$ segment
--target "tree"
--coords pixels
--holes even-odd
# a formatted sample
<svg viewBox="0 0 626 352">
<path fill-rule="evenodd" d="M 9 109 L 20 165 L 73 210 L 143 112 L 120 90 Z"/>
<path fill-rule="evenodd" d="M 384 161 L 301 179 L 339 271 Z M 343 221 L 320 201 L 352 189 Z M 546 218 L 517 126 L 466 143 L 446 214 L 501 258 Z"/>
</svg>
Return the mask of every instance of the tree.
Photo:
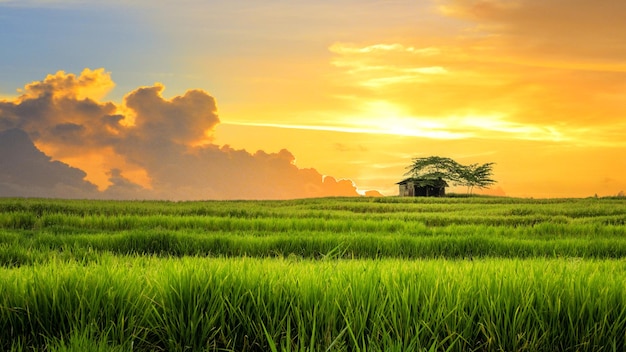
<svg viewBox="0 0 626 352">
<path fill-rule="evenodd" d="M 457 185 L 467 186 L 468 194 L 472 194 L 474 188 L 484 189 L 497 182 L 491 178 L 493 171 L 493 162 L 486 163 L 481 165 L 476 163 L 467 166 L 458 163 L 451 158 L 435 156 L 420 158 L 414 158 L 411 165 L 407 167 L 408 171 L 404 175 L 419 179 L 420 186 L 429 185 L 433 187 L 438 180 L 445 180 Z"/>
<path fill-rule="evenodd" d="M 451 181 L 455 181 L 458 173 L 457 169 L 462 166 L 455 161 L 449 158 L 436 156 L 429 156 L 431 157 L 419 158 L 414 158 L 412 165 L 406 168 L 410 170 L 405 173 L 405 176 L 410 176 L 414 178 L 419 178 L 425 180 L 433 180 L 442 179 Z"/>
<path fill-rule="evenodd" d="M 457 184 L 466 186 L 468 190 L 468 194 L 472 194 L 474 187 L 481 189 L 486 188 L 497 182 L 491 178 L 493 172 L 492 168 L 495 163 L 491 162 L 480 165 L 476 163 L 466 166 L 461 166 L 458 171 L 458 177 Z"/>
</svg>

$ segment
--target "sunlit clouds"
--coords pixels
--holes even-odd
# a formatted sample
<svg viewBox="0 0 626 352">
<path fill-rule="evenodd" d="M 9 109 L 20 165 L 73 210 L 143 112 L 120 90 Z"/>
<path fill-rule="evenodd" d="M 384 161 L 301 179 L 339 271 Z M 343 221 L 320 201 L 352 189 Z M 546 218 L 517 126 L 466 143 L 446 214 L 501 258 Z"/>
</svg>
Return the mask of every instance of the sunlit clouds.
<svg viewBox="0 0 626 352">
<path fill-rule="evenodd" d="M 414 35 L 397 36 L 391 41 L 375 41 L 363 37 L 350 41 L 335 41 L 327 47 L 331 56 L 328 62 L 334 74 L 328 77 L 330 93 L 336 100 L 335 105 L 297 113 L 292 120 L 262 115 L 251 121 L 234 116 L 228 123 L 288 129 L 371 135 L 390 144 L 390 137 L 415 138 L 414 142 L 403 143 L 405 150 L 396 150 L 397 158 L 438 154 L 463 157 L 467 154 L 486 155 L 498 163 L 496 171 L 503 179 L 500 187 L 510 194 L 545 196 L 583 195 L 593 193 L 616 194 L 626 181 L 621 176 L 609 177 L 610 183 L 601 182 L 598 173 L 618 175 L 626 170 L 625 150 L 626 146 L 626 76 L 623 58 L 626 28 L 619 14 L 625 13 L 623 4 L 615 1 L 600 4 L 578 1 L 572 3 L 561 1 L 434 1 L 432 11 L 447 20 L 458 20 L 455 31 L 442 31 L 429 37 L 422 36 L 417 19 Z M 372 161 L 359 164 L 367 173 L 358 175 L 365 178 L 380 171 L 371 165 L 391 164 L 368 148 L 369 153 L 350 152 L 352 158 Z M 587 185 L 576 187 L 576 181 L 563 180 L 564 175 L 571 175 Z M 473 162 L 485 162 L 484 157 L 466 157 Z M 391 167 L 398 175 L 402 170 L 399 166 Z"/>
<path fill-rule="evenodd" d="M 86 69 L 78 76 L 61 71 L 42 80 L 26 85 L 22 95 L 12 101 L 0 101 L 0 123 L 5 131 L 0 135 L 3 145 L 3 168 L 0 180 L 0 192 L 6 196 L 60 196 L 61 189 L 68 197 L 194 199 L 231 199 L 235 198 L 274 199 L 328 196 L 354 196 L 358 194 L 352 180 L 338 180 L 331 176 L 324 176 L 313 169 L 301 169 L 296 166 L 294 156 L 284 149 L 276 153 L 268 153 L 260 150 L 253 154 L 226 146 L 211 145 L 213 131 L 219 121 L 215 99 L 203 90 L 189 90 L 184 95 L 166 99 L 161 94 L 165 87 L 161 84 L 138 88 L 125 96 L 123 105 L 98 101 L 103 89 L 114 86 L 109 73 L 101 69 L 93 70 Z M 53 161 L 49 156 L 65 162 Z M 35 148 L 31 140 L 40 148 Z"/>
<path fill-rule="evenodd" d="M 175 198 L 276 198 L 355 194 L 375 189 L 387 195 L 397 195 L 397 184 L 412 158 L 436 155 L 453 158 L 463 164 L 495 162 L 493 194 L 535 197 L 614 195 L 626 188 L 626 96 L 626 2 L 619 0 L 596 2 L 584 0 L 464 0 L 392 1 L 360 0 L 287 2 L 274 0 L 260 2 L 184 0 L 180 1 L 9 1 L 0 1 L 7 20 L 0 22 L 0 44 L 9 49 L 0 66 L 0 131 L 23 130 L 38 150 L 29 153 L 38 166 L 57 161 L 75 169 L 67 170 L 55 163 L 55 173 L 67 172 L 79 192 L 92 192 L 90 186 L 74 182 L 82 175 L 102 197 Z"/>
<path fill-rule="evenodd" d="M 557 141 L 570 141 L 584 144 L 601 145 L 614 136 L 603 133 L 603 128 L 597 125 L 604 123 L 613 127 L 624 128 L 624 124 L 614 118 L 626 113 L 622 98 L 616 97 L 616 91 L 623 91 L 625 82 L 615 82 L 615 75 L 626 77 L 620 73 L 608 73 L 585 71 L 579 72 L 566 67 L 558 69 L 525 65 L 513 67 L 507 62 L 494 63 L 495 58 L 485 57 L 482 64 L 479 49 L 469 48 L 464 56 L 461 48 L 433 49 L 417 49 L 396 44 L 375 44 L 360 48 L 336 44 L 330 49 L 340 57 L 332 61 L 334 65 L 344 70 L 341 80 L 344 85 L 350 84 L 356 89 L 367 89 L 358 96 L 369 96 L 365 101 L 357 102 L 364 106 L 371 105 L 373 99 L 385 98 L 387 114 L 376 108 L 381 120 L 388 119 L 384 123 L 399 126 L 399 131 L 410 131 L 414 129 L 404 127 L 407 123 L 399 122 L 394 113 L 398 110 L 405 110 L 416 122 L 425 121 L 437 126 L 436 130 L 446 130 L 453 135 L 440 134 L 444 139 L 448 136 L 486 138 L 506 138 Z M 472 65 L 468 65 L 467 59 L 479 60 Z M 594 124 L 593 130 L 584 127 L 589 123 Z M 621 138 L 613 141 L 621 143 Z"/>
</svg>

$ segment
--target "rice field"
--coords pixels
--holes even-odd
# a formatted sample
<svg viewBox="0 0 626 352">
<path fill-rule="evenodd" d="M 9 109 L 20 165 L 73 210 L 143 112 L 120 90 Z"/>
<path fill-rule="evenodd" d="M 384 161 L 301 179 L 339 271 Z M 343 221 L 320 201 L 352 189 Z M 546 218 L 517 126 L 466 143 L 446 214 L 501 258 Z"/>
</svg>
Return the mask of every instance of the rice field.
<svg viewBox="0 0 626 352">
<path fill-rule="evenodd" d="M 551 199 L 538 200 L 488 197 L 388 198 L 334 198 L 279 201 L 217 201 L 199 202 L 46 200 L 42 199 L 0 199 L 0 350 L 17 351 L 626 351 L 626 198 Z"/>
</svg>

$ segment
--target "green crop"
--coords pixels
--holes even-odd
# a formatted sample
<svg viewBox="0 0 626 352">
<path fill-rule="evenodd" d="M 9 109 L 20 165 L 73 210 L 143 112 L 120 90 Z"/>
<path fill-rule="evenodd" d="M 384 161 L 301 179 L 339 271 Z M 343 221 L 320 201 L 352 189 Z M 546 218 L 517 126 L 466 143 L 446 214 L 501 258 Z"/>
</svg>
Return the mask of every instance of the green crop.
<svg viewBox="0 0 626 352">
<path fill-rule="evenodd" d="M 296 256 L 306 258 L 321 258 L 331 251 L 337 256 L 345 258 L 414 258 L 549 257 L 619 258 L 626 257 L 626 201 L 618 199 L 525 200 L 480 198 L 407 199 L 403 198 L 336 198 L 281 201 L 142 202 L 23 200 L 10 199 L 0 200 L 0 264 L 8 266 L 42 262 L 51 258 L 89 260 L 98 252 L 122 254 L 174 256 Z"/>
<path fill-rule="evenodd" d="M 313 260 L 233 258 L 198 258 L 170 259 L 101 256 L 99 263 L 54 262 L 34 268 L 1 269 L 0 341 L 5 341 L 4 349 L 11 348 L 9 341 L 19 341 L 24 348 L 71 341 L 79 336 L 95 345 L 132 346 L 134 350 L 200 351 L 204 350 L 265 351 L 271 349 L 319 351 L 389 350 L 510 351 L 576 351 L 621 350 L 625 349 L 626 313 L 626 262 L 613 260 L 487 259 L 479 261 L 431 260 Z"/>
<path fill-rule="evenodd" d="M 221 201 L 193 202 L 0 199 L 0 351 L 539 351 L 626 351 L 626 200 L 618 198 L 560 199 L 538 200 L 488 197 L 420 198 L 382 198 L 334 198 L 279 201 Z"/>
</svg>

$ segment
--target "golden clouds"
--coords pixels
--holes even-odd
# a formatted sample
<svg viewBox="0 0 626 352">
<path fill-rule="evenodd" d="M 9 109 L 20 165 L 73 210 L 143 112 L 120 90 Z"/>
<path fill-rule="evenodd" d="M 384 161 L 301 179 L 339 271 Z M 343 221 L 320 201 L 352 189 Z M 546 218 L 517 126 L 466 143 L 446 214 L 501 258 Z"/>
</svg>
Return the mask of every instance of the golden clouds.
<svg viewBox="0 0 626 352">
<path fill-rule="evenodd" d="M 529 196 L 614 194 L 624 187 L 623 181 L 610 185 L 592 186 L 596 179 L 616 179 L 625 172 L 624 155 L 626 129 L 625 22 L 622 18 L 626 2 L 609 0 L 601 3 L 584 0 L 435 0 L 429 12 L 422 1 L 414 7 L 395 1 L 396 10 L 411 21 L 391 21 L 383 27 L 365 22 L 348 36 L 340 30 L 325 43 L 330 57 L 321 57 L 327 68 L 317 62 L 309 62 L 313 57 L 292 61 L 304 64 L 296 70 L 272 70 L 264 85 L 273 89 L 246 90 L 264 98 L 262 103 L 224 121 L 231 134 L 225 141 L 248 147 L 289 142 L 303 164 L 321 166 L 356 178 L 361 185 L 375 182 L 390 195 L 407 161 L 417 155 L 448 155 L 467 163 L 493 161 L 498 162 L 497 177 L 508 194 Z M 271 64 L 288 67 L 292 64 L 285 56 L 277 57 Z M 272 141 L 265 140 L 263 131 L 271 131 Z M 295 78 L 299 81 L 288 87 L 282 84 Z M 569 183 L 562 180 L 569 175 L 577 179 Z M 381 5 L 379 20 L 385 18 Z"/>
<path fill-rule="evenodd" d="M 361 86 L 372 89 L 380 89 L 390 85 L 406 83 L 415 83 L 428 81 L 430 75 L 442 75 L 449 72 L 443 67 L 439 66 L 428 66 L 416 67 L 405 61 L 400 55 L 411 56 L 431 56 L 439 53 L 439 49 L 430 47 L 419 49 L 410 46 L 406 47 L 398 43 L 390 44 L 375 44 L 363 47 L 359 47 L 352 44 L 340 43 L 335 43 L 328 49 L 340 56 L 331 61 L 333 65 L 342 69 L 349 75 L 348 79 L 356 79 L 356 83 Z M 390 56 L 397 60 L 389 61 Z"/>
<path fill-rule="evenodd" d="M 425 33 L 419 22 L 403 36 L 396 35 L 389 39 L 355 38 L 353 42 L 337 42 L 329 46 L 332 57 L 330 62 L 336 71 L 333 81 L 337 98 L 343 106 L 333 117 L 327 110 L 316 122 L 340 130 L 373 134 L 391 146 L 391 138 L 381 135 L 395 135 L 398 139 L 414 137 L 395 156 L 409 158 L 410 151 L 453 156 L 461 160 L 481 161 L 475 155 L 488 153 L 498 164 L 498 177 L 502 187 L 511 195 L 556 196 L 600 194 L 614 194 L 625 186 L 619 175 L 625 172 L 624 152 L 626 143 L 626 24 L 621 17 L 626 13 L 626 1 L 591 2 L 587 1 L 536 0 L 437 0 L 436 5 L 441 21 L 450 25 L 446 31 Z M 372 161 L 378 164 L 391 163 L 389 155 Z M 393 167 L 396 175 L 402 172 L 401 167 Z M 614 180 L 613 184 L 599 182 L 604 179 Z"/>
<path fill-rule="evenodd" d="M 41 81 L 28 84 L 19 98 L 0 102 L 0 130 L 19 131 L 0 134 L 0 142 L 11 146 L 16 139 L 27 153 L 14 153 L 18 159 L 22 154 L 32 156 L 11 164 L 22 166 L 0 169 L 0 194 L 20 195 L 27 186 L 16 181 L 29 174 L 38 175 L 54 169 L 60 180 L 70 175 L 63 189 L 68 190 L 67 197 L 193 199 L 216 199 L 251 198 L 272 199 L 329 196 L 358 196 L 353 182 L 323 176 L 314 169 L 300 169 L 294 164 L 295 157 L 285 149 L 275 153 L 257 152 L 253 154 L 227 146 L 218 146 L 210 143 L 219 120 L 215 99 L 203 90 L 189 90 L 185 94 L 168 99 L 162 97 L 163 84 L 138 88 L 125 96 L 123 105 L 101 101 L 98 97 L 114 84 L 104 70 L 86 70 L 79 76 L 62 72 L 47 77 Z M 25 135 L 24 130 L 42 150 L 53 157 L 64 161 L 73 167 L 53 161 L 34 147 L 28 138 L 13 138 Z M 37 196 L 57 195 L 55 185 L 42 183 L 45 189 L 37 189 Z M 97 191 L 92 183 L 84 181 L 83 177 L 99 184 L 101 191 Z"/>
<path fill-rule="evenodd" d="M 387 114 L 380 114 L 381 120 L 395 118 L 394 110 L 404 110 L 404 117 L 418 121 L 436 122 L 438 130 L 478 138 L 507 138 L 554 141 L 575 141 L 596 145 L 604 144 L 611 135 L 604 133 L 606 127 L 624 129 L 623 118 L 626 114 L 626 73 L 601 71 L 577 70 L 566 67 L 556 68 L 530 65 L 529 60 L 519 59 L 525 63 L 516 63 L 505 54 L 498 56 L 498 46 L 477 45 L 474 38 L 450 38 L 445 46 L 420 49 L 413 46 L 396 44 L 377 44 L 360 47 L 354 45 L 336 44 L 329 49 L 339 56 L 333 60 L 333 64 L 344 71 L 339 83 L 352 88 L 352 92 L 345 95 L 354 101 L 355 106 L 365 106 L 374 101 L 384 102 L 389 108 Z M 622 143 L 620 139 L 612 139 L 616 143 Z"/>
<path fill-rule="evenodd" d="M 110 72 L 106 72 L 103 68 L 92 70 L 86 67 L 78 77 L 72 73 L 68 74 L 63 71 L 48 75 L 43 81 L 39 81 L 27 84 L 23 90 L 17 90 L 23 95 L 18 99 L 30 99 L 39 97 L 43 95 L 51 95 L 55 98 L 71 98 L 79 100 L 88 99 L 92 99 L 97 100 L 103 98 L 115 85 L 110 76 Z"/>
<path fill-rule="evenodd" d="M 109 74 L 102 69 L 94 70 L 85 69 L 82 74 L 78 76 L 60 71 L 53 75 L 48 75 L 44 80 L 27 84 L 21 92 L 22 94 L 13 101 L 0 102 L 0 128 L 18 128 L 29 132 L 32 138 L 43 144 L 62 146 L 58 150 L 57 157 L 72 156 L 74 153 L 100 146 L 106 136 L 102 131 L 107 131 L 123 117 L 116 115 L 116 106 L 112 103 L 101 103 L 96 101 L 114 86 Z"/>
<path fill-rule="evenodd" d="M 161 94 L 164 89 L 163 85 L 157 84 L 153 87 L 147 87 L 139 88 L 127 95 L 124 99 L 126 108 L 130 109 L 134 117 L 133 131 L 140 131 L 140 135 L 135 137 L 152 139 L 161 137 L 170 139 L 176 143 L 194 145 L 206 138 L 207 134 L 220 122 L 217 113 L 217 107 L 214 98 L 199 90 L 191 90 L 182 95 L 169 100 L 164 99 Z"/>
<path fill-rule="evenodd" d="M 341 56 L 333 62 L 337 66 L 345 69 L 344 82 L 367 90 L 351 96 L 344 96 L 343 99 L 351 100 L 357 111 L 352 115 L 336 118 L 345 126 L 360 126 L 359 132 L 379 133 L 442 139 L 479 138 L 545 140 L 562 140 L 573 137 L 566 137 L 553 126 L 517 121 L 513 118 L 516 110 L 515 100 L 508 96 L 515 92 L 502 92 L 503 86 L 512 85 L 513 74 L 494 71 L 492 75 L 485 69 L 480 72 L 472 70 L 459 56 L 460 49 L 430 47 L 421 49 L 397 44 L 376 44 L 360 48 L 354 45 L 336 44 L 329 49 Z M 446 68 L 432 64 L 437 62 L 444 64 Z"/>
</svg>

